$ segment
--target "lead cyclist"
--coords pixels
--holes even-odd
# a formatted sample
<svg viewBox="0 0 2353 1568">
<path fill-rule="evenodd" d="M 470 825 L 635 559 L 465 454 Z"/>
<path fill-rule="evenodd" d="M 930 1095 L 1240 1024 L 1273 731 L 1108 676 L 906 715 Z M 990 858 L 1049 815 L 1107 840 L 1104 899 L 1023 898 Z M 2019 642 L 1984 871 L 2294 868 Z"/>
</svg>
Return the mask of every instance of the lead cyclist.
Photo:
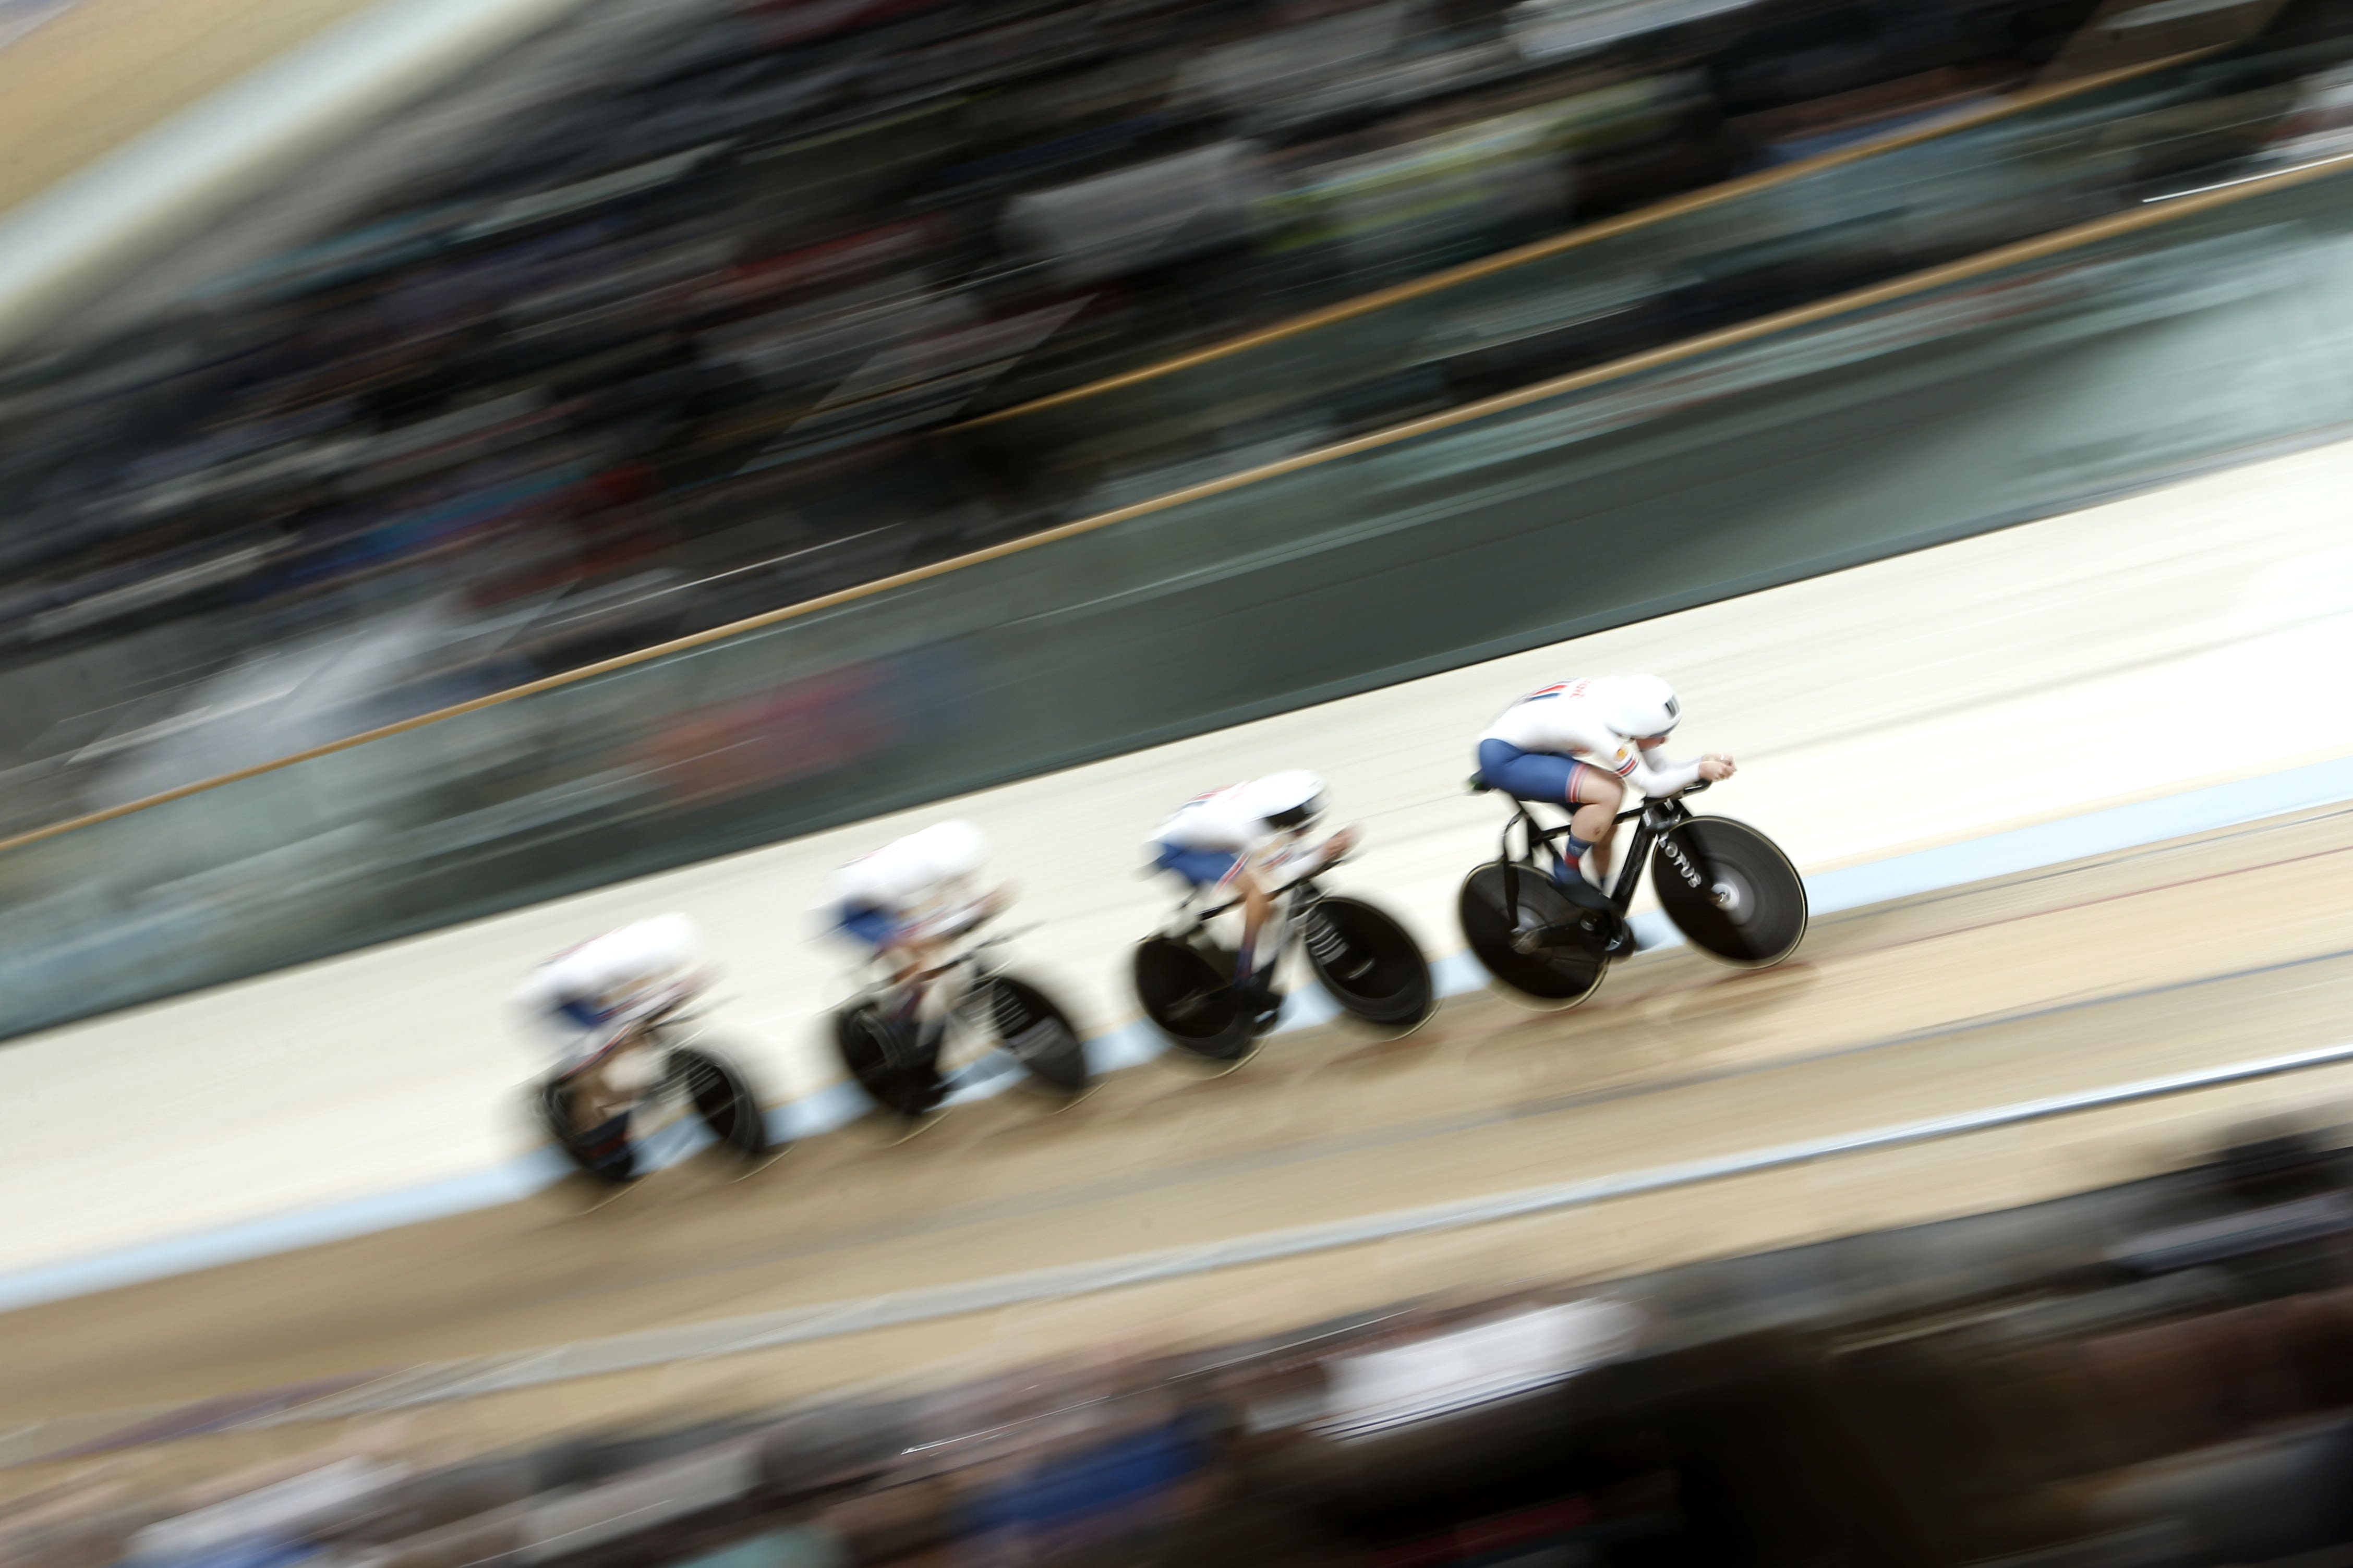
<svg viewBox="0 0 2353 1568">
<path fill-rule="evenodd" d="M 1670 684 L 1652 675 L 1571 679 L 1527 694 L 1512 704 L 1477 740 L 1478 777 L 1487 784 L 1519 799 L 1563 805 L 1571 814 L 1569 836 L 1556 875 L 1565 879 L 1572 867 L 1606 891 L 1609 884 L 1612 844 L 1628 783 L 1650 799 L 1674 795 L 1696 782 L 1730 779 L 1737 769 L 1731 755 L 1710 752 L 1688 763 L 1669 761 L 1661 750 L 1681 719 L 1681 705 Z"/>
</svg>

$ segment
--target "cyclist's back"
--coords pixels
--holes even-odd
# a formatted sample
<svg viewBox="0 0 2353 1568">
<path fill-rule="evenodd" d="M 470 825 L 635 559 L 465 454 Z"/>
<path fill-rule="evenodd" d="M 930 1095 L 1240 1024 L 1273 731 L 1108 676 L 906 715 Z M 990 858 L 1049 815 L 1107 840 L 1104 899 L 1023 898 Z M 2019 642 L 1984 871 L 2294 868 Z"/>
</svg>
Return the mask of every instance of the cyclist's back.
<svg viewBox="0 0 2353 1568">
<path fill-rule="evenodd" d="M 1615 716 L 1602 699 L 1602 684 L 1589 676 L 1528 692 L 1480 733 L 1480 741 L 1498 741 L 1525 752 L 1547 752 L 1557 757 L 1582 757 L 1623 776 L 1641 764 L 1634 736 L 1622 736 L 1609 721 Z"/>
<path fill-rule="evenodd" d="M 1477 739 L 1481 773 L 1487 783 L 1523 798 L 1576 801 L 1572 782 L 1577 766 L 1592 767 L 1630 782 L 1645 795 L 1669 795 L 1689 785 L 1701 774 L 1697 763 L 1670 763 L 1658 754 L 1659 742 L 1680 717 L 1679 704 L 1660 682 L 1661 695 L 1637 691 L 1646 710 L 1641 725 L 1629 727 L 1630 685 L 1651 678 L 1577 678 L 1532 691 L 1513 703 Z"/>
<path fill-rule="evenodd" d="M 880 950 L 935 935 L 958 924 L 957 915 L 967 915 L 982 902 L 972 883 L 987 853 L 986 838 L 969 823 L 951 820 L 932 825 L 880 847 L 842 868 L 835 877 L 833 912 L 836 927 Z"/>
</svg>

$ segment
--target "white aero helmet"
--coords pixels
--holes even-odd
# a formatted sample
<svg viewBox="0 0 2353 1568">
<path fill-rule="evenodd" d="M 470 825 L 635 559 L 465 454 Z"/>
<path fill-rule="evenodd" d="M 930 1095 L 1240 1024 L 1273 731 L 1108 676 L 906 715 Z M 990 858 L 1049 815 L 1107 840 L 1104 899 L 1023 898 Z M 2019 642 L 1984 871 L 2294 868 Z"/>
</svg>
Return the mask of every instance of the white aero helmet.
<svg viewBox="0 0 2353 1568">
<path fill-rule="evenodd" d="M 1680 704 L 1671 685 L 1651 674 L 1609 678 L 1600 683 L 1599 696 L 1609 726 L 1621 736 L 1639 739 L 1663 736 L 1673 731 L 1680 719 Z"/>
<path fill-rule="evenodd" d="M 700 935 L 692 921 L 682 914 L 670 913 L 645 919 L 599 935 L 549 960 L 535 971 L 516 1000 L 528 1006 L 555 1006 L 568 998 L 601 996 L 687 967 L 697 961 L 702 952 Z"/>
<path fill-rule="evenodd" d="M 988 855 L 990 846 L 984 833 L 973 824 L 960 819 L 951 819 L 930 825 L 911 837 L 910 848 L 916 848 L 923 861 L 933 874 L 944 879 L 976 874 Z"/>
<path fill-rule="evenodd" d="M 1250 783 L 1243 797 L 1250 813 L 1274 828 L 1286 831 L 1305 826 L 1322 815 L 1324 805 L 1323 781 L 1316 774 L 1300 769 L 1274 773 Z"/>
</svg>

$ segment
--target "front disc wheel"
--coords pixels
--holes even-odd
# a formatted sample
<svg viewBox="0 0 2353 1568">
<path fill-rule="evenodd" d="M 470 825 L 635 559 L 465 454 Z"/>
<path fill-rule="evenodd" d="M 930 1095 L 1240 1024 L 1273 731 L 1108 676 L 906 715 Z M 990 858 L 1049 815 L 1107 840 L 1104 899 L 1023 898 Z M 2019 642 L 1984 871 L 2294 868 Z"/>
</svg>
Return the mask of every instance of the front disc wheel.
<svg viewBox="0 0 2353 1568">
<path fill-rule="evenodd" d="M 1798 948 L 1808 928 L 1809 906 L 1804 882 L 1793 865 L 1771 840 L 1744 822 L 1706 816 L 1683 821 L 1662 837 L 1652 852 L 1652 883 L 1667 917 L 1694 946 L 1726 963 L 1763 968 L 1784 961 Z"/>
</svg>

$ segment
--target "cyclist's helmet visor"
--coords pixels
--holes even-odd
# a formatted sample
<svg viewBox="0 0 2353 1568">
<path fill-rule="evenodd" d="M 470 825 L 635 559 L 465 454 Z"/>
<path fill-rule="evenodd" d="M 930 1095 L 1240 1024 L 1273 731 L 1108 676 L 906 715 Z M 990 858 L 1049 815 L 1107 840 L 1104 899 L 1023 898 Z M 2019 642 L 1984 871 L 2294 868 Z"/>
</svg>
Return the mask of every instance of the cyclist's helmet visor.
<svg viewBox="0 0 2353 1568">
<path fill-rule="evenodd" d="M 1322 803 L 1320 796 L 1302 802 L 1294 806 L 1269 814 L 1264 820 L 1275 829 L 1287 831 L 1305 826 L 1322 814 Z"/>
</svg>

